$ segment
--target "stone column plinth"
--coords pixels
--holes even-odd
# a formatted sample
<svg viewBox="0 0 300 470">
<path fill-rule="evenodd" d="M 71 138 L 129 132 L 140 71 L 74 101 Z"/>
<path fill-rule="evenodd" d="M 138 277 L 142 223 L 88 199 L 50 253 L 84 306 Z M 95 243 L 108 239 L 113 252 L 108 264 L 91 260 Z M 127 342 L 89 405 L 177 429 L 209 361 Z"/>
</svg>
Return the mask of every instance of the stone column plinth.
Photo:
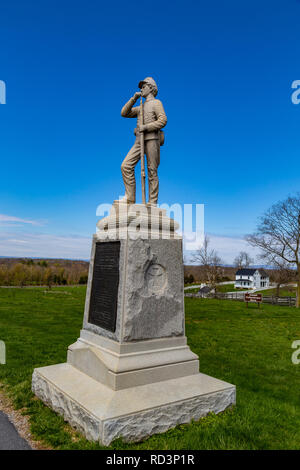
<svg viewBox="0 0 300 470">
<path fill-rule="evenodd" d="M 199 359 L 187 345 L 184 327 L 184 309 L 182 239 L 176 232 L 177 224 L 166 216 L 166 212 L 152 206 L 119 204 L 115 203 L 109 216 L 98 222 L 98 230 L 93 239 L 90 267 L 83 324 L 80 336 L 76 342 L 68 348 L 67 363 L 34 369 L 32 385 L 33 392 L 74 426 L 83 432 L 88 439 L 98 440 L 106 445 L 119 436 L 128 441 L 137 441 L 158 432 L 163 432 L 176 425 L 198 419 L 211 411 L 217 413 L 235 403 L 235 386 L 199 373 Z"/>
</svg>

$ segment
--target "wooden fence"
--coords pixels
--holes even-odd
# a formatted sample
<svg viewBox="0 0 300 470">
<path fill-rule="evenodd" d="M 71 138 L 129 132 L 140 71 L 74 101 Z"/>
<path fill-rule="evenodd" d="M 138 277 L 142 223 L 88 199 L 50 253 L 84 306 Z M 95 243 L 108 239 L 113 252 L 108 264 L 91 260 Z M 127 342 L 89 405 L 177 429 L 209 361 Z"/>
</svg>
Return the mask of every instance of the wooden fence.
<svg viewBox="0 0 300 470">
<path fill-rule="evenodd" d="M 262 296 L 262 302 L 275 305 L 292 306 L 296 305 L 296 297 L 286 297 L 266 296 Z M 210 294 L 204 297 L 209 298 L 213 298 L 225 300 L 229 300 L 244 301 L 244 292 L 237 292 L 233 293 L 220 293 Z M 205 298 L 198 293 L 185 293 L 185 297 Z"/>
</svg>

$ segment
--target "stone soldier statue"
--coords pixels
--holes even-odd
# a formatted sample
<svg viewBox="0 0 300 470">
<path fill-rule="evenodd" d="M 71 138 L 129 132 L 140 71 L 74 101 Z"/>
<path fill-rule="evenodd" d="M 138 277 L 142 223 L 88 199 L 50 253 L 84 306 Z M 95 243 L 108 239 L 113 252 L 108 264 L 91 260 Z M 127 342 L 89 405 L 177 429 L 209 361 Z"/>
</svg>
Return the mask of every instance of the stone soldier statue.
<svg viewBox="0 0 300 470">
<path fill-rule="evenodd" d="M 121 113 L 122 117 L 131 118 L 137 117 L 137 127 L 135 130 L 136 139 L 133 146 L 125 158 L 121 166 L 122 174 L 126 192 L 125 197 L 120 201 L 130 204 L 135 203 L 136 197 L 135 166 L 141 158 L 141 132 L 144 132 L 144 146 L 147 162 L 149 193 L 149 204 L 157 205 L 159 183 L 158 182 L 157 169 L 160 162 L 160 147 L 163 143 L 164 136 L 161 130 L 167 123 L 167 118 L 161 101 L 155 98 L 157 94 L 158 90 L 156 83 L 153 78 L 148 77 L 141 81 L 138 86 L 142 91 L 136 93 L 123 107 Z M 143 112 L 142 121 L 145 124 L 141 125 L 141 106 L 132 107 L 140 96 L 146 99 L 142 108 Z"/>
</svg>

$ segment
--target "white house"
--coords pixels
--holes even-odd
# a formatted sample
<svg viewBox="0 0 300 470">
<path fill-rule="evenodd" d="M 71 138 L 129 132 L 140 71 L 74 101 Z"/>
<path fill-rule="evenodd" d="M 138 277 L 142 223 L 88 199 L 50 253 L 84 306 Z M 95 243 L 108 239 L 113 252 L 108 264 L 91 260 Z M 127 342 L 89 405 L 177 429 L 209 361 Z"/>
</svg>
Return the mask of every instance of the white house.
<svg viewBox="0 0 300 470">
<path fill-rule="evenodd" d="M 270 282 L 268 274 L 263 269 L 249 268 L 241 268 L 236 273 L 235 288 L 242 288 L 255 289 L 263 287 L 269 287 Z"/>
</svg>

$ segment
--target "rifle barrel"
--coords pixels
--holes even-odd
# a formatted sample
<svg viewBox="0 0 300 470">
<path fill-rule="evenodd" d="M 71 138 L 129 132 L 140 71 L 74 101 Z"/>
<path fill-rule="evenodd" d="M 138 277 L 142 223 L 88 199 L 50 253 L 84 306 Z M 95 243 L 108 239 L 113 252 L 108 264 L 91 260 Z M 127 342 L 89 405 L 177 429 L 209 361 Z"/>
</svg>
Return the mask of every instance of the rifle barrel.
<svg viewBox="0 0 300 470">
<path fill-rule="evenodd" d="M 142 203 L 146 205 L 146 198 L 145 179 L 146 177 L 145 172 L 145 168 L 144 149 L 144 133 L 140 131 L 140 136 L 141 142 L 140 140 L 141 152 L 141 173 L 142 193 Z M 142 98 L 141 96 L 140 113 L 140 124 L 143 125 L 143 105 Z"/>
</svg>

